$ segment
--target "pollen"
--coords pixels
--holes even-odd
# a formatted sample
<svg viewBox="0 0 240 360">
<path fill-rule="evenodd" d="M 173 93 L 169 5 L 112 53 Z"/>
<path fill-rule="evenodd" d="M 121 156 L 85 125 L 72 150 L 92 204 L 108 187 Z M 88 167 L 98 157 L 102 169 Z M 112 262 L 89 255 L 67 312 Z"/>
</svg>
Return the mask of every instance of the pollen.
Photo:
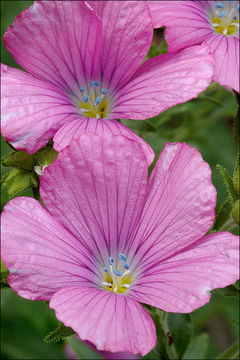
<svg viewBox="0 0 240 360">
<path fill-rule="evenodd" d="M 239 6 L 238 2 L 234 1 L 223 1 L 221 2 L 215 2 L 214 5 L 215 5 L 211 10 L 210 19 L 213 29 L 214 27 L 215 32 L 220 34 L 227 35 L 234 35 L 238 33 L 239 29 Z"/>
<path fill-rule="evenodd" d="M 82 87 L 80 88 L 81 94 L 82 92 L 80 99 L 77 100 L 77 107 L 79 108 L 81 115 L 85 117 L 100 118 L 107 118 L 109 111 L 110 105 L 110 101 L 108 96 L 109 90 L 104 88 L 101 89 L 100 85 L 98 81 L 92 81 L 88 88 Z"/>
<path fill-rule="evenodd" d="M 113 258 L 109 257 L 108 261 L 109 265 L 104 267 L 103 279 L 102 283 L 103 289 L 109 291 L 117 293 L 124 294 L 131 286 L 134 280 L 134 276 L 130 273 L 129 266 L 126 262 L 127 258 L 123 253 L 119 254 L 119 258 L 115 263 Z"/>
</svg>

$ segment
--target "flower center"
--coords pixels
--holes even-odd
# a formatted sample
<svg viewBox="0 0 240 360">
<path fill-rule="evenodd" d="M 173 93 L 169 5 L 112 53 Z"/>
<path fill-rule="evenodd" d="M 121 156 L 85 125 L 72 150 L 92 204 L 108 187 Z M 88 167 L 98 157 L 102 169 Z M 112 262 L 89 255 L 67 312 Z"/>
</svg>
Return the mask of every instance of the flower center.
<svg viewBox="0 0 240 360">
<path fill-rule="evenodd" d="M 129 289 L 133 282 L 133 277 L 130 273 L 129 266 L 127 263 L 127 258 L 124 254 L 120 253 L 119 258 L 116 262 L 116 266 L 114 266 L 114 259 L 111 257 L 108 258 L 108 261 L 109 265 L 103 268 L 103 277 L 104 281 L 102 283 L 104 289 L 109 291 L 123 294 L 124 293 Z"/>
<path fill-rule="evenodd" d="M 212 5 L 210 17 L 212 26 L 217 33 L 220 33 L 226 35 L 233 35 L 239 32 L 239 3 L 236 1 L 228 0 L 230 1 L 215 1 Z"/>
<path fill-rule="evenodd" d="M 109 100 L 107 96 L 109 92 L 109 90 L 104 88 L 101 89 L 98 81 L 92 81 L 89 88 L 87 90 L 85 87 L 81 87 L 80 90 L 82 94 L 81 98 L 77 100 L 77 105 L 80 110 L 81 114 L 86 117 L 99 118 L 107 118 L 108 111 L 109 105 Z"/>
</svg>

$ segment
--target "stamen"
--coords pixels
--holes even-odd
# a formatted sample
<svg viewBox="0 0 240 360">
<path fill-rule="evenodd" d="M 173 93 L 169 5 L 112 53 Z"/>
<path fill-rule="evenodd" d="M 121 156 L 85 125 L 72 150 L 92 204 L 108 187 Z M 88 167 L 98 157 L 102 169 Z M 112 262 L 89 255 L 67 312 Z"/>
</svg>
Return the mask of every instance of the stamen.
<svg viewBox="0 0 240 360">
<path fill-rule="evenodd" d="M 218 16 L 218 17 L 222 18 L 220 17 L 225 17 L 227 14 L 227 12 L 225 11 L 223 11 L 219 13 Z"/>
<path fill-rule="evenodd" d="M 98 96 L 95 101 L 95 104 L 98 105 L 99 105 L 102 99 L 102 98 Z"/>
<path fill-rule="evenodd" d="M 218 8 L 224 8 L 224 4 L 223 4 L 219 2 L 215 3 L 215 6 Z"/>
<path fill-rule="evenodd" d="M 103 285 L 112 287 L 112 284 L 104 281 L 105 282 L 102 282 Z"/>
<path fill-rule="evenodd" d="M 108 272 L 108 267 L 104 267 L 104 271 L 107 272 Z"/>
<path fill-rule="evenodd" d="M 83 102 L 85 103 L 89 101 L 89 97 L 86 93 L 83 97 Z"/>
<path fill-rule="evenodd" d="M 82 86 L 80 89 L 81 92 L 84 92 L 85 90 L 84 86 L 83 88 Z"/>
<path fill-rule="evenodd" d="M 110 91 L 108 89 L 102 89 L 102 94 L 106 94 Z"/>
<path fill-rule="evenodd" d="M 116 269 L 112 271 L 114 272 L 113 273 L 118 276 L 123 276 L 123 273 Z"/>
<path fill-rule="evenodd" d="M 93 81 L 92 80 L 91 85 L 95 87 L 99 86 L 99 82 L 97 81 Z"/>
<path fill-rule="evenodd" d="M 109 256 L 108 261 L 111 266 L 114 262 L 114 259 L 111 257 L 110 258 Z"/>
<path fill-rule="evenodd" d="M 128 270 L 124 272 L 123 275 L 124 276 L 128 275 L 129 274 L 129 270 Z"/>
<path fill-rule="evenodd" d="M 119 257 L 122 261 L 126 262 L 127 258 L 124 254 L 120 253 L 119 256 Z"/>
<path fill-rule="evenodd" d="M 129 266 L 126 262 L 124 265 L 124 269 L 128 270 L 129 268 Z"/>
</svg>

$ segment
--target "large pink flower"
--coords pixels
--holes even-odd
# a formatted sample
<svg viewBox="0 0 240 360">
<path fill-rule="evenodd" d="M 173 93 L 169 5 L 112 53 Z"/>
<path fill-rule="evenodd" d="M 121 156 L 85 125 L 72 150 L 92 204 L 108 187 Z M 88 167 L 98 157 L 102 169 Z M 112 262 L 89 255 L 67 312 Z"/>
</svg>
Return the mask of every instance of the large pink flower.
<svg viewBox="0 0 240 360">
<path fill-rule="evenodd" d="M 166 37 L 169 52 L 173 52 L 193 45 L 206 44 L 210 46 L 215 59 L 214 80 L 222 85 L 226 85 L 234 89 L 239 92 L 239 1 L 195 1 L 148 1 L 152 15 L 154 27 L 166 26 Z"/>
<path fill-rule="evenodd" d="M 2 65 L 2 134 L 15 148 L 32 153 L 45 146 L 49 139 L 54 137 L 58 130 L 64 125 L 54 147 L 58 151 L 63 147 L 59 142 L 61 138 L 66 146 L 78 131 L 91 118 L 95 118 L 94 122 L 99 124 L 114 134 L 124 131 L 131 138 L 139 138 L 129 130 L 109 119 L 129 118 L 134 119 L 145 119 L 156 115 L 170 107 L 195 97 L 208 86 L 212 79 L 213 69 L 213 59 L 208 46 L 197 46 L 173 55 L 163 55 L 147 61 L 141 65 L 150 47 L 153 31 L 152 21 L 149 9 L 145 1 L 61 1 L 39 1 L 20 14 L 6 32 L 4 39 L 7 48 L 13 55 L 16 60 L 28 73 Z M 145 144 L 146 152 L 150 149 Z"/>
<path fill-rule="evenodd" d="M 18 295 L 34 300 L 50 300 L 50 307 L 55 309 L 57 318 L 74 329 L 82 340 L 89 340 L 100 350 L 146 354 L 156 345 L 155 324 L 140 302 L 158 307 L 169 312 L 189 312 L 209 302 L 211 289 L 223 287 L 235 282 L 238 277 L 238 238 L 227 231 L 204 236 L 213 223 L 216 193 L 211 181 L 211 170 L 197 150 L 185 144 L 166 144 L 148 182 L 148 164 L 141 146 L 135 141 L 123 136 L 101 135 L 86 133 L 60 152 L 56 161 L 45 169 L 40 179 L 40 193 L 46 207 L 42 206 L 37 200 L 25 197 L 12 199 L 5 207 L 2 216 L 2 258 L 10 273 L 7 281 Z"/>
</svg>

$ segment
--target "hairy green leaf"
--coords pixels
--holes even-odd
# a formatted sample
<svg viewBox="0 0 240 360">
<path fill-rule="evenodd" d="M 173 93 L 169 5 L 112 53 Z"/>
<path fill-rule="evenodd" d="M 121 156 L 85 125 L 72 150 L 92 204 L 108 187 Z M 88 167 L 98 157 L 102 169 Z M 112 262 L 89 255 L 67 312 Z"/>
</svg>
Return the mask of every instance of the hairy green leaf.
<svg viewBox="0 0 240 360">
<path fill-rule="evenodd" d="M 57 342 L 64 339 L 65 338 L 74 334 L 75 334 L 74 330 L 72 328 L 68 327 L 61 323 L 59 326 L 44 337 L 43 341 L 47 343 Z"/>
<path fill-rule="evenodd" d="M 237 194 L 234 188 L 233 181 L 229 175 L 226 169 L 222 166 L 218 164 L 216 167 L 220 174 L 223 178 L 227 189 L 228 195 L 232 203 L 234 203 L 238 198 Z"/>
<path fill-rule="evenodd" d="M 229 219 L 232 211 L 232 204 L 230 199 L 228 197 L 222 204 L 216 216 L 213 228 L 215 230 L 220 230 L 225 224 Z"/>
<path fill-rule="evenodd" d="M 28 171 L 32 171 L 34 167 L 35 163 L 35 159 L 33 154 L 27 154 L 27 153 L 23 151 L 18 151 L 20 152 L 14 152 L 9 155 L 1 160 L 2 165 L 6 167 L 11 167 L 20 169 Z"/>
<path fill-rule="evenodd" d="M 75 354 L 77 358 L 78 359 L 87 360 L 91 359 L 92 360 L 99 359 L 99 360 L 104 358 L 96 351 L 95 351 L 88 346 L 88 345 L 83 342 L 79 340 L 75 337 L 70 337 L 66 339 L 66 342 L 71 348 Z"/>
<path fill-rule="evenodd" d="M 239 194 L 240 194 L 240 154 L 238 153 L 235 166 L 233 177 L 233 182 L 235 191 Z"/>
</svg>

